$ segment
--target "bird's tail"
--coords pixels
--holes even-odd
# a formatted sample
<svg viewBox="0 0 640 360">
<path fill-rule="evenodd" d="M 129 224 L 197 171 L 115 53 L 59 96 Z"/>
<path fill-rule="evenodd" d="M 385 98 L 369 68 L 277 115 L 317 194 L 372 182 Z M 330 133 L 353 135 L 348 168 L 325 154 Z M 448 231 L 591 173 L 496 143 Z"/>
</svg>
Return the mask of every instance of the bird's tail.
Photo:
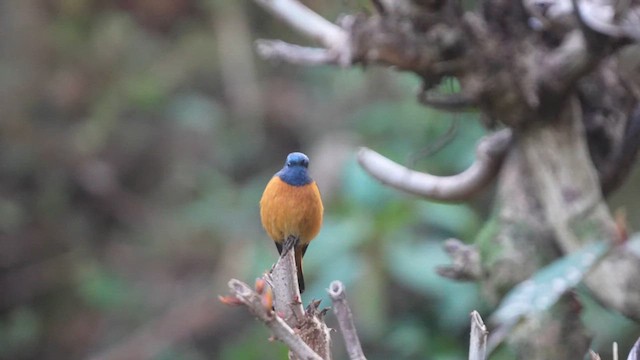
<svg viewBox="0 0 640 360">
<path fill-rule="evenodd" d="M 306 249 L 306 246 L 296 246 L 294 252 L 295 250 L 295 260 L 297 271 L 298 282 L 299 290 L 301 294 L 305 291 L 305 286 L 302 265 L 302 260 L 303 254 Z"/>
</svg>

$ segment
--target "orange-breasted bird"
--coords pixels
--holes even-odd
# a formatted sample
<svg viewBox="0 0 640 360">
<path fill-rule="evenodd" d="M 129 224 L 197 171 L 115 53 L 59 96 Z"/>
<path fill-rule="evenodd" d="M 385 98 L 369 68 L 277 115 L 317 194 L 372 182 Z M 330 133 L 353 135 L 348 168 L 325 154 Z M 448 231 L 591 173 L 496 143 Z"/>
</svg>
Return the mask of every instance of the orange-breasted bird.
<svg viewBox="0 0 640 360">
<path fill-rule="evenodd" d="M 297 271 L 299 288 L 301 293 L 305 290 L 302 266 L 302 259 L 310 242 L 319 232 L 322 224 L 323 214 L 323 206 L 318 188 L 315 182 L 308 174 L 309 159 L 305 154 L 298 152 L 288 154 L 284 167 L 273 176 L 267 185 L 260 201 L 260 212 L 262 224 L 268 235 L 273 239 L 280 255 L 293 247 Z"/>
</svg>

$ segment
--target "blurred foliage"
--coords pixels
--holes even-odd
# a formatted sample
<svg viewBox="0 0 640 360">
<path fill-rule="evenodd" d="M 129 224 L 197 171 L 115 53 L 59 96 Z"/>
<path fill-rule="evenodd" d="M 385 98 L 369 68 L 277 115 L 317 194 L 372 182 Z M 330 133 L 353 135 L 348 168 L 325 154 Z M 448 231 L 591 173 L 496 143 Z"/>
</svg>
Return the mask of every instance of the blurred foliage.
<svg viewBox="0 0 640 360">
<path fill-rule="evenodd" d="M 401 194 L 372 181 L 354 162 L 356 147 L 366 145 L 406 164 L 438 174 L 452 174 L 473 162 L 475 144 L 484 132 L 475 114 L 445 114 L 424 108 L 415 102 L 416 77 L 386 69 L 303 68 L 257 60 L 251 45 L 256 38 L 281 38 L 296 42 L 305 41 L 250 2 L 214 0 L 25 0 L 0 2 L 0 290 L 0 359 L 77 359 L 100 355 L 157 359 L 282 359 L 286 351 L 282 345 L 268 342 L 269 333 L 241 310 L 226 308 L 217 301 L 231 276 L 250 281 L 270 267 L 278 254 L 260 227 L 257 203 L 264 185 L 293 149 L 310 154 L 311 171 L 321 187 L 326 207 L 325 225 L 305 257 L 308 290 L 303 299 L 321 298 L 328 307 L 325 289 L 332 279 L 344 280 L 369 359 L 461 359 L 466 355 L 468 314 L 473 308 L 488 314 L 475 285 L 454 283 L 436 276 L 433 268 L 448 261 L 440 246 L 448 236 L 472 241 L 488 216 L 491 194 L 482 195 L 469 205 L 433 204 Z M 306 2 L 331 20 L 349 9 L 366 12 L 370 5 L 367 1 Z M 639 211 L 628 199 L 637 199 L 638 187 L 628 186 L 613 204 L 625 204 L 632 220 Z M 456 123 L 455 137 L 439 152 L 430 148 Z M 335 335 L 336 358 L 346 358 L 341 339 Z M 608 326 L 619 330 L 622 319 L 609 316 Z M 598 322 L 604 309 L 594 309 L 588 315 Z M 629 332 L 615 332 L 621 344 Z M 612 333 L 598 325 L 598 335 Z M 456 90 L 453 81 L 444 90 Z M 337 327 L 330 314 L 329 326 Z"/>
</svg>

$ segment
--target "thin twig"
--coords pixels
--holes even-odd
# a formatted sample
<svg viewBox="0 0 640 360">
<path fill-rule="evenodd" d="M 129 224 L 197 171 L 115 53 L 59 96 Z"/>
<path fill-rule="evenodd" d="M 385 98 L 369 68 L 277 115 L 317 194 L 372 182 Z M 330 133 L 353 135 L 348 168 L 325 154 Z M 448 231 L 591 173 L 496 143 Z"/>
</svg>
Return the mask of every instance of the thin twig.
<svg viewBox="0 0 640 360">
<path fill-rule="evenodd" d="M 353 319 L 353 316 L 347 301 L 344 285 L 339 281 L 333 281 L 330 285 L 328 292 L 333 304 L 333 309 L 338 321 L 340 329 L 342 333 L 350 360 L 367 360 L 362 350 L 360 342 Z"/>
<path fill-rule="evenodd" d="M 294 0 L 253 0 L 258 4 L 285 22 L 299 32 L 310 38 L 319 42 L 328 49 L 339 49 L 345 46 L 348 38 L 347 33 L 337 26 L 327 20 L 299 2 Z"/>
<path fill-rule="evenodd" d="M 323 359 L 308 346 L 294 331 L 288 324 L 269 307 L 265 307 L 259 294 L 254 291 L 246 284 L 236 279 L 231 279 L 228 284 L 232 295 L 245 305 L 246 305 L 250 312 L 268 326 L 274 337 L 280 340 L 287 345 L 290 350 L 300 359 L 306 359 L 321 360 Z"/>
<path fill-rule="evenodd" d="M 422 196 L 432 200 L 453 202 L 466 200 L 484 188 L 494 179 L 498 172 L 511 141 L 512 135 L 510 129 L 505 129 L 484 138 L 477 146 L 477 159 L 468 169 L 459 174 L 451 176 L 437 176 L 412 170 L 397 163 L 368 148 L 361 148 L 358 154 L 358 162 L 371 176 L 388 185 L 415 195 Z"/>
<path fill-rule="evenodd" d="M 485 360 L 486 358 L 487 339 L 488 333 L 487 329 L 479 313 L 475 310 L 470 314 L 471 320 L 470 345 L 469 352 L 469 360 Z"/>
</svg>

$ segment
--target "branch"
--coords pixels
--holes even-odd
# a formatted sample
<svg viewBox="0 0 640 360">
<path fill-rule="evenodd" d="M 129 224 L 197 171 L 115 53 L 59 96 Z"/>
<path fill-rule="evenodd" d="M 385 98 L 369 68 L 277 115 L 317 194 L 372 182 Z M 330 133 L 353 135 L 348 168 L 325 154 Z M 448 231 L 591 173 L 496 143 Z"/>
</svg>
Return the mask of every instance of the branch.
<svg viewBox="0 0 640 360">
<path fill-rule="evenodd" d="M 314 48 L 295 45 L 278 40 L 256 40 L 257 53 L 263 58 L 267 60 L 272 60 L 283 61 L 298 65 L 338 64 L 338 57 L 336 53 L 330 51 L 323 48 Z"/>
<path fill-rule="evenodd" d="M 247 307 L 251 313 L 267 325 L 271 331 L 274 337 L 280 340 L 287 345 L 290 350 L 300 359 L 305 359 L 322 360 L 322 358 L 309 347 L 294 331 L 289 325 L 272 310 L 270 306 L 265 306 L 260 295 L 251 289 L 247 284 L 235 279 L 231 279 L 228 284 L 232 295 L 234 297 Z"/>
<path fill-rule="evenodd" d="M 268 276 L 268 278 L 271 283 L 274 293 L 274 306 L 275 310 L 287 323 L 290 327 L 299 327 L 304 317 L 304 311 L 298 286 L 297 271 L 295 262 L 294 251 L 292 249 L 279 258 Z"/>
<path fill-rule="evenodd" d="M 362 350 L 359 338 L 354 323 L 352 314 L 346 298 L 346 295 L 344 285 L 339 281 L 333 281 L 330 285 L 328 292 L 333 304 L 333 309 L 338 321 L 345 343 L 350 360 L 367 360 Z"/>
<path fill-rule="evenodd" d="M 269 273 L 256 281 L 256 291 L 252 290 L 245 284 L 233 278 L 229 283 L 233 295 L 219 298 L 224 303 L 230 305 L 246 305 L 252 313 L 265 323 L 272 331 L 274 336 L 284 342 L 290 348 L 289 359 L 296 360 L 318 359 L 331 360 L 330 331 L 323 320 L 324 311 L 317 311 L 319 302 L 312 302 L 307 311 L 303 309 L 298 285 L 294 251 L 290 250 L 283 253 Z M 291 339 L 292 335 L 296 339 Z M 304 344 L 303 348 L 300 343 Z"/>
<path fill-rule="evenodd" d="M 258 4 L 285 22 L 297 31 L 318 42 L 328 49 L 340 49 L 345 48 L 348 40 L 348 34 L 338 26 L 330 22 L 299 2 L 294 0 L 253 0 Z"/>
<path fill-rule="evenodd" d="M 510 130 L 505 129 L 483 138 L 477 147 L 477 159 L 468 169 L 458 175 L 450 176 L 436 176 L 411 170 L 389 159 L 370 149 L 362 148 L 358 155 L 358 162 L 369 174 L 383 183 L 409 193 L 427 198 L 432 200 L 453 202 L 466 200 L 470 197 L 484 188 L 493 180 L 499 171 L 503 159 L 511 143 L 512 134 Z"/>
<path fill-rule="evenodd" d="M 486 358 L 487 340 L 488 332 L 486 327 L 479 313 L 475 310 L 470 314 L 471 320 L 471 332 L 470 337 L 469 360 L 485 360 Z"/>
</svg>

